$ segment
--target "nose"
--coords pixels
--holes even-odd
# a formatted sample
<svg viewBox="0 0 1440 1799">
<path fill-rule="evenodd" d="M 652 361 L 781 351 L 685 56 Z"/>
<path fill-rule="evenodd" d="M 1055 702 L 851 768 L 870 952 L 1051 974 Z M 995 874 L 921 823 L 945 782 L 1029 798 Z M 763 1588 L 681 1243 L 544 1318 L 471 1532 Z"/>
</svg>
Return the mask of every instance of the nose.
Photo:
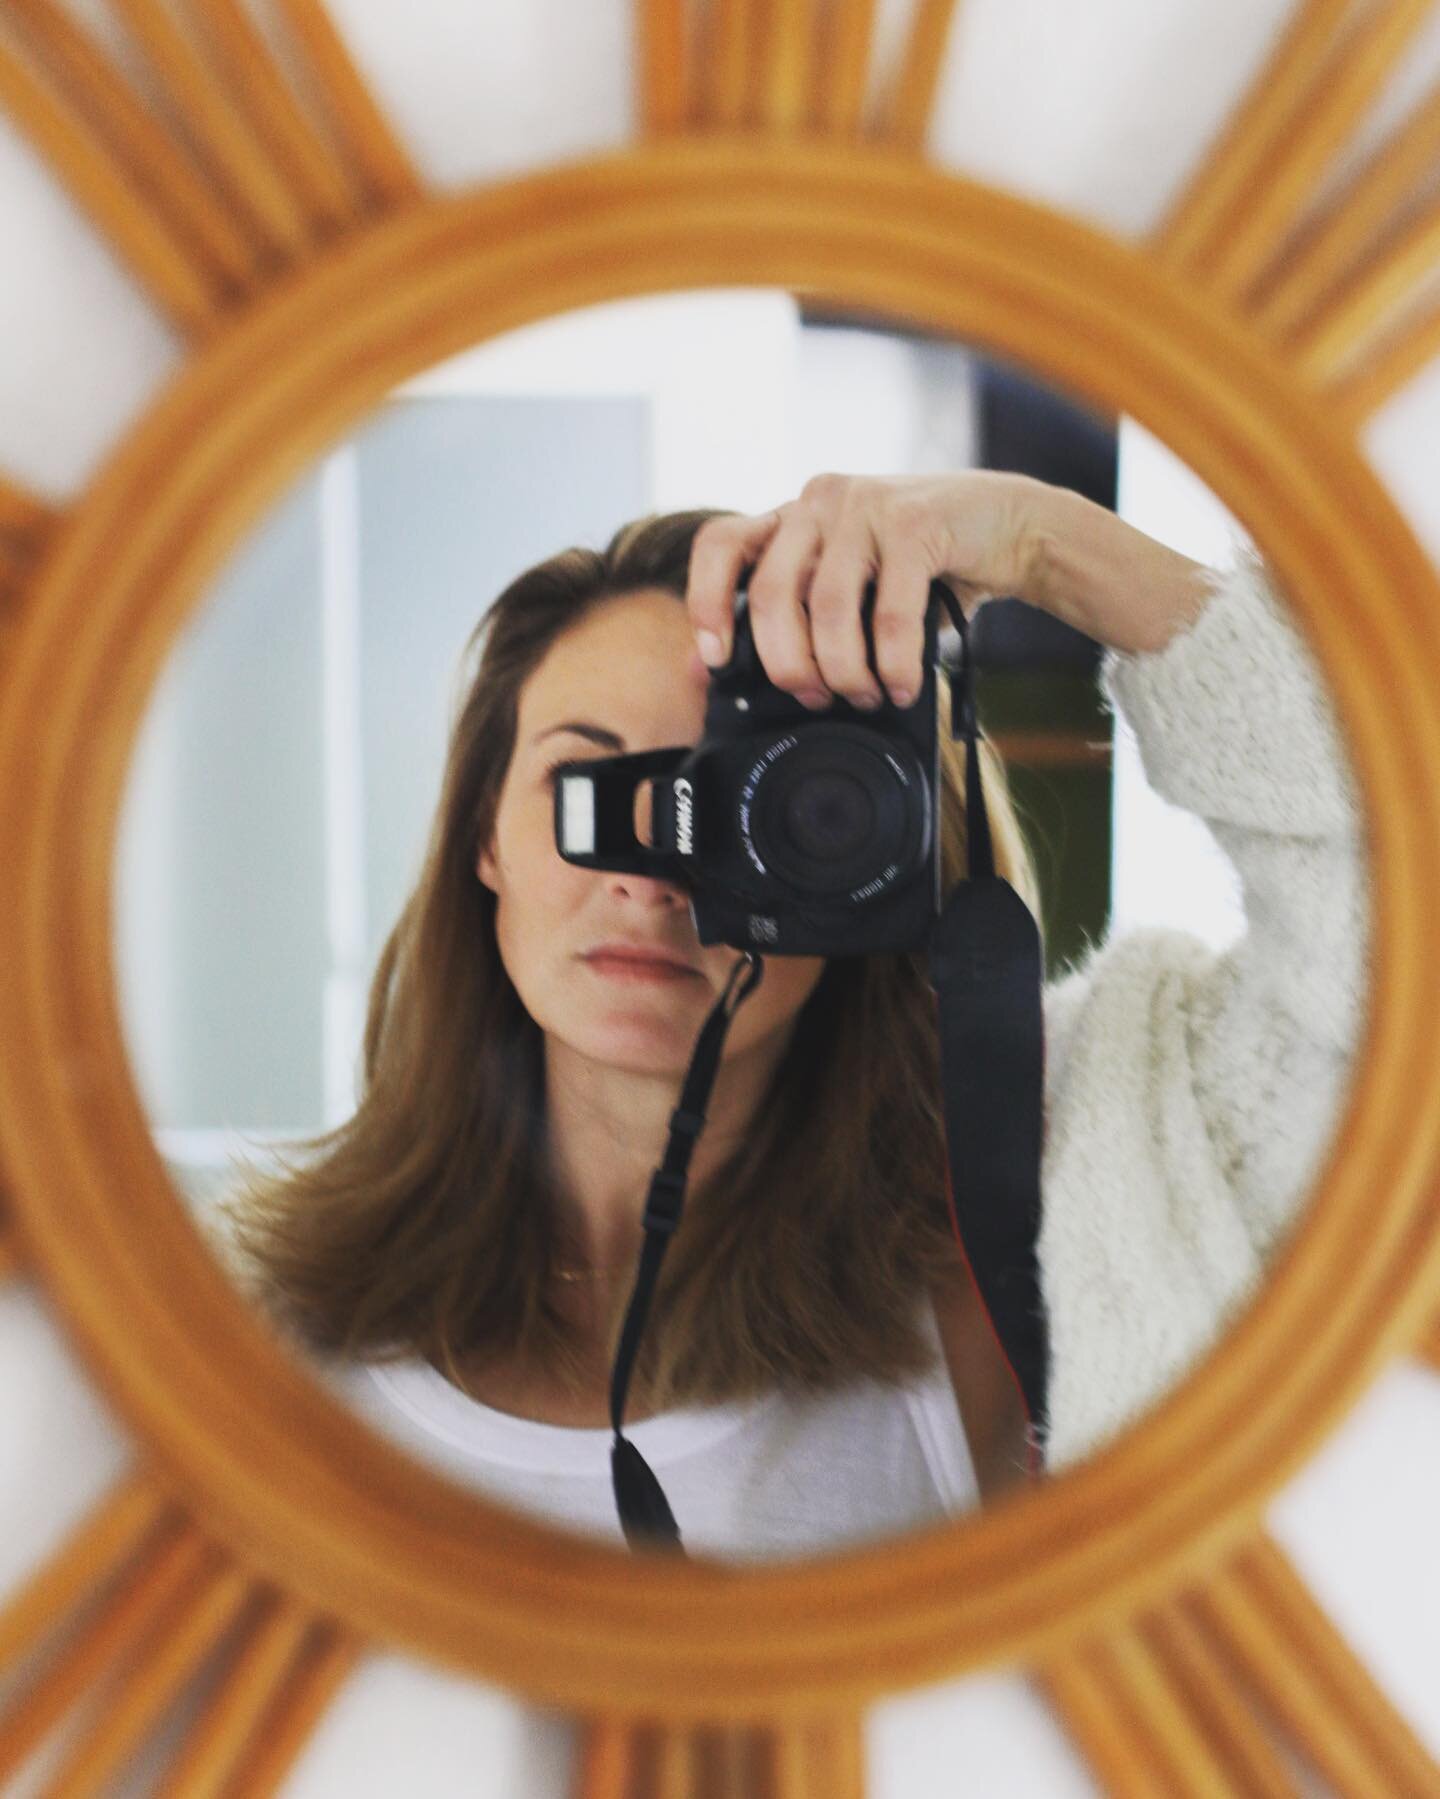
<svg viewBox="0 0 1440 1799">
<path fill-rule="evenodd" d="M 688 907 L 688 894 L 685 888 L 677 883 L 633 873 L 611 872 L 607 877 L 612 893 L 619 897 L 627 898 L 646 909 L 673 909 L 683 911 Z"/>
<path fill-rule="evenodd" d="M 655 877 L 611 871 L 607 876 L 613 894 L 631 899 L 646 909 L 667 907 L 682 910 L 688 906 L 689 896 L 684 885 Z M 652 812 L 652 791 L 648 779 L 637 782 L 634 797 L 633 829 L 638 843 L 645 846 L 653 845 Z"/>
</svg>

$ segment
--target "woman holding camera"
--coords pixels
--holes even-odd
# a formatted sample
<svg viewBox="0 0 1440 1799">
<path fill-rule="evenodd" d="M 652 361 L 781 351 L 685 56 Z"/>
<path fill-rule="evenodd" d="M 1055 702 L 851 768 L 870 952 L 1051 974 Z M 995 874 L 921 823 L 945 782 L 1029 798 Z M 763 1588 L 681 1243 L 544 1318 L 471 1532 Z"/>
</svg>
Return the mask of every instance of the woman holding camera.
<svg viewBox="0 0 1440 1799">
<path fill-rule="evenodd" d="M 754 644 L 769 678 L 810 706 L 913 702 L 930 580 L 948 581 L 969 613 L 997 592 L 1045 609 L 1107 646 L 1102 684 L 1133 725 L 1152 785 L 1206 820 L 1244 882 L 1248 932 L 1220 957 L 1183 933 L 1150 930 L 1103 942 L 1045 991 L 1045 1138 L 1039 1256 L 1052 1349 L 1046 1466 L 1063 1467 L 1135 1419 L 1200 1357 L 1251 1294 L 1316 1172 L 1338 1112 L 1359 1023 L 1366 923 L 1359 806 L 1317 665 L 1256 564 L 1219 574 L 1173 552 L 1073 493 L 1006 473 L 892 479 L 821 476 L 772 514 L 683 513 L 632 523 L 602 551 L 563 551 L 511 583 L 474 634 L 480 660 L 454 724 L 440 804 L 420 880 L 385 946 L 370 994 L 360 1109 L 280 1179 L 256 1180 L 228 1208 L 248 1285 L 376 1425 L 497 1499 L 614 1539 L 609 1376 L 642 1237 L 641 1212 L 699 1030 L 736 963 L 734 948 L 699 945 L 683 888 L 658 879 L 574 867 L 554 847 L 552 772 L 558 762 L 699 742 L 709 663 L 729 657 L 735 588 L 746 568 Z M 950 1222 L 933 991 L 922 955 L 772 958 L 731 1025 L 630 1387 L 626 1431 L 662 1480 L 690 1549 L 745 1558 L 816 1551 L 904 1529 L 996 1497 L 1026 1479 L 1036 1443 Z M 1039 916 L 1039 895 L 997 757 L 980 745 L 997 868 Z M 942 873 L 946 893 L 965 871 L 964 745 L 951 740 L 941 677 Z M 860 596 L 873 579 L 876 680 L 866 659 Z"/>
</svg>

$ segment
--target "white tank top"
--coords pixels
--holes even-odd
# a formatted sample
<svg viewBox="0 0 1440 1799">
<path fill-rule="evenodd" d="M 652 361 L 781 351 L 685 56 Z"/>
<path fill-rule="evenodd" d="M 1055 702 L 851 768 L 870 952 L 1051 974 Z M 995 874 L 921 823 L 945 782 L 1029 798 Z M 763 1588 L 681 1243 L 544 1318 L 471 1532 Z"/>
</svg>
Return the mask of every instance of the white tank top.
<svg viewBox="0 0 1440 1799">
<path fill-rule="evenodd" d="M 978 1506 L 976 1476 L 930 1304 L 922 1315 L 936 1356 L 930 1369 L 906 1384 L 861 1379 L 819 1396 L 791 1395 L 777 1390 L 751 1401 L 673 1410 L 625 1427 L 625 1432 L 657 1476 L 674 1512 L 685 1551 L 738 1561 L 803 1556 L 896 1535 Z M 479 1404 L 419 1358 L 321 1367 L 321 1376 L 366 1423 L 436 1470 L 500 1503 L 541 1521 L 623 1546 L 611 1479 L 609 1428 L 571 1428 L 528 1420 Z"/>
</svg>

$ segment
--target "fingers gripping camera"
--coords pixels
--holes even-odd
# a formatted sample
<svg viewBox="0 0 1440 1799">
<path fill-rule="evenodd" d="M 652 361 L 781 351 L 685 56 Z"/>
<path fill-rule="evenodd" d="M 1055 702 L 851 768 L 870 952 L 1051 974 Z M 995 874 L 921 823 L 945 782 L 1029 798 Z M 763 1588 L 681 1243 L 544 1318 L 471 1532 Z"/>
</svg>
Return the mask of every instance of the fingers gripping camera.
<svg viewBox="0 0 1440 1799">
<path fill-rule="evenodd" d="M 738 592 L 731 661 L 712 670 L 700 744 L 562 764 L 555 780 L 555 842 L 561 857 L 577 866 L 654 876 L 686 887 L 699 941 L 774 954 L 833 956 L 925 949 L 941 902 L 936 664 L 942 614 L 957 609 L 953 594 L 936 580 L 927 607 L 922 689 L 913 706 L 860 710 L 840 697 L 820 716 L 770 681 L 754 649 L 745 590 Z M 637 786 L 649 783 L 651 842 L 642 843 L 634 830 Z M 862 605 L 868 660 L 876 672 L 871 629 L 876 587 L 869 584 Z"/>
</svg>

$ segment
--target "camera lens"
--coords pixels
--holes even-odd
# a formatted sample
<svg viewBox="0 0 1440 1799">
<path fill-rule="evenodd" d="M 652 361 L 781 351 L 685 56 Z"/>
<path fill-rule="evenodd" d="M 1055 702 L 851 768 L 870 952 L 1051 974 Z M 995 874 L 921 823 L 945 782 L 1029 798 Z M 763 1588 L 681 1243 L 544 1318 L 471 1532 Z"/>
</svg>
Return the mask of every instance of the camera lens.
<svg viewBox="0 0 1440 1799">
<path fill-rule="evenodd" d="M 853 857 L 873 835 L 876 821 L 876 807 L 864 784 L 848 771 L 820 769 L 794 782 L 783 803 L 783 822 L 788 839 L 798 853 L 821 862 Z"/>
<path fill-rule="evenodd" d="M 864 903 L 911 876 L 930 844 L 929 798 L 920 765 L 909 747 L 846 724 L 815 725 L 769 744 L 752 764 L 741 793 L 740 825 L 755 858 L 770 875 L 802 896 Z"/>
</svg>

